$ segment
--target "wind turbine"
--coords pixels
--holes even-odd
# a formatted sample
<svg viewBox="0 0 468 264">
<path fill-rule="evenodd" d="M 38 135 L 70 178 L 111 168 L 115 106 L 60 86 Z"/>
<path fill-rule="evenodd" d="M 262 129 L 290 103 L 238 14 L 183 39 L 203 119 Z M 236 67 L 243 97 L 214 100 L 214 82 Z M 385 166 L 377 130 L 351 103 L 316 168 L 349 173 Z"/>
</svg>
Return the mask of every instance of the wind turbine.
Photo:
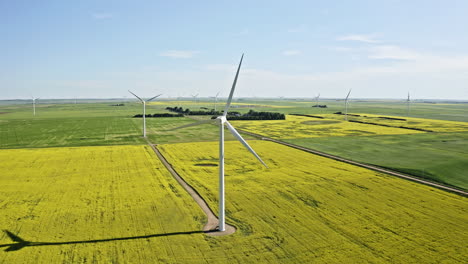
<svg viewBox="0 0 468 264">
<path fill-rule="evenodd" d="M 211 97 L 209 98 L 214 98 L 214 110 L 216 113 L 217 99 L 219 95 L 221 93 L 219 92 L 215 95 L 217 96 Z"/>
<path fill-rule="evenodd" d="M 347 113 L 348 109 L 348 100 L 350 93 L 352 89 L 350 89 L 345 99 L 345 120 L 348 121 Z"/>
<path fill-rule="evenodd" d="M 209 123 L 215 123 L 219 124 L 219 131 L 220 135 L 219 142 L 219 231 L 225 231 L 225 203 L 224 180 L 224 129 L 226 124 L 228 130 L 260 161 L 267 169 L 268 167 L 231 124 L 227 120 L 227 114 L 230 107 L 238 77 L 244 55 L 242 55 L 234 80 L 226 105 L 224 110 L 223 115 L 219 116 L 215 119 L 205 120 L 198 122 L 182 126 L 175 128 L 177 129 Z"/>
<path fill-rule="evenodd" d="M 315 100 L 316 98 L 316 107 L 318 107 L 318 103 L 320 95 L 320 93 L 316 96 Z"/>
<path fill-rule="evenodd" d="M 38 98 L 32 97 L 33 111 L 33 116 L 37 115 L 36 114 L 36 108 L 35 110 L 36 106 L 36 100 L 40 99 Z"/>
<path fill-rule="evenodd" d="M 143 106 L 143 137 L 147 138 L 146 137 L 146 103 L 162 95 L 163 94 L 160 94 L 149 99 L 145 100 L 142 99 L 135 94 L 129 90 L 128 91 L 142 102 Z"/>
<path fill-rule="evenodd" d="M 407 117 L 409 117 L 410 105 L 410 95 L 408 91 L 407 104 Z"/>
<path fill-rule="evenodd" d="M 191 95 L 194 101 L 198 104 L 198 98 L 197 98 L 199 94 L 198 92 L 197 94 L 193 95 Z"/>
</svg>

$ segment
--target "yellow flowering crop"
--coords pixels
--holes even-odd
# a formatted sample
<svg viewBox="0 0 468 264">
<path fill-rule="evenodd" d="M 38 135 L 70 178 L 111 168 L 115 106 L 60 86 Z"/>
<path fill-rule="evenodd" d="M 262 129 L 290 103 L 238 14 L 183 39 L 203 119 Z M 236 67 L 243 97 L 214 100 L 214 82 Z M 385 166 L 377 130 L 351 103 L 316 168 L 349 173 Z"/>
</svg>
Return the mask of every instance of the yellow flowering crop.
<svg viewBox="0 0 468 264">
<path fill-rule="evenodd" d="M 227 221 L 239 228 L 235 234 L 224 237 L 210 237 L 200 233 L 205 217 L 199 207 L 172 178 L 148 146 L 115 146 L 0 150 L 0 227 L 31 242 L 50 242 L 49 245 L 29 245 L 15 251 L 4 252 L 14 242 L 4 233 L 0 233 L 0 263 L 287 263 L 362 263 L 366 262 L 381 263 L 395 262 L 400 263 L 463 263 L 468 253 L 466 247 L 468 223 L 466 198 L 414 183 L 320 157 L 269 142 L 250 141 L 251 145 L 262 157 L 271 169 L 265 169 L 237 142 L 226 142 L 226 175 Z M 213 210 L 217 213 L 217 159 L 218 147 L 216 142 L 165 145 L 159 147 L 180 174 L 206 199 Z"/>
<path fill-rule="evenodd" d="M 232 121 L 233 125 L 237 128 L 250 132 L 259 134 L 274 138 L 311 138 L 318 137 L 341 136 L 356 136 L 379 135 L 414 134 L 417 133 L 423 133 L 420 131 L 404 129 L 400 128 L 386 127 L 364 124 L 349 122 L 328 118 L 322 119 L 300 116 L 287 115 L 285 120 L 251 121 Z"/>
<path fill-rule="evenodd" d="M 437 263 L 465 263 L 468 250 L 466 246 L 468 225 L 467 199 L 462 197 L 426 186 L 314 155 L 270 142 L 248 141 L 270 168 L 266 170 L 239 142 L 226 142 L 226 197 L 227 221 L 239 228 L 235 235 L 218 239 L 213 245 L 213 251 L 221 247 L 232 263 L 260 262 L 281 263 Z M 218 152 L 217 142 L 205 143 L 185 143 L 159 146 L 160 148 L 179 173 L 207 199 L 212 208 L 217 208 L 218 180 L 217 164 Z"/>
<path fill-rule="evenodd" d="M 34 242 L 68 242 L 78 241 L 78 243 L 43 246 L 28 246 L 17 251 L 3 252 L 8 247 L 0 247 L 0 263 L 154 263 L 183 262 L 188 258 L 203 259 L 202 251 L 210 249 L 204 242 L 204 234 L 194 234 L 154 237 L 150 236 L 176 232 L 200 231 L 205 223 L 205 215 L 161 164 L 148 146 L 109 146 L 97 147 L 0 150 L 0 230 L 8 230 L 24 239 Z M 10 238 L 0 231 L 0 245 L 12 243 Z M 91 241 L 107 239 L 110 241 L 95 242 Z M 136 238 L 149 235 L 149 238 Z M 116 240 L 127 237 L 131 239 Z M 198 248 L 193 250 L 192 244 Z"/>
<path fill-rule="evenodd" d="M 400 117 L 380 115 L 368 114 L 357 114 L 361 116 L 348 116 L 348 120 L 354 120 L 379 124 L 392 126 L 393 127 L 401 127 L 401 126 L 410 128 L 421 129 L 436 132 L 457 132 L 468 131 L 468 122 L 449 121 L 443 120 L 430 119 L 407 117 Z M 322 116 L 328 119 L 342 120 L 344 118 L 342 115 L 326 114 L 321 115 Z M 382 117 L 393 118 L 406 119 L 404 120 L 399 120 L 382 118 Z"/>
</svg>

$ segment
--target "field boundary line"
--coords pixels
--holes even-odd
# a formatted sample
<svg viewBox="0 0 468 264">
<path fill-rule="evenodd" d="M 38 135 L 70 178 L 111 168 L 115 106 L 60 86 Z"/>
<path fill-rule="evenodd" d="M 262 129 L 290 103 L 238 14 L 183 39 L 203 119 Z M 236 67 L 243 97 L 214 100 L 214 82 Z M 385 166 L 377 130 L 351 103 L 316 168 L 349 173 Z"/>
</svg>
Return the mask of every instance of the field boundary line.
<svg viewBox="0 0 468 264">
<path fill-rule="evenodd" d="M 206 233 L 211 236 L 217 236 L 228 235 L 232 234 L 236 231 L 236 227 L 226 224 L 226 230 L 222 232 L 217 230 L 219 221 L 217 217 L 203 198 L 196 190 L 182 178 L 167 160 L 154 143 L 153 145 L 147 138 L 148 145 L 152 148 L 156 155 L 173 177 L 187 192 L 194 200 L 200 207 L 207 217 L 207 222 L 203 228 Z"/>
<path fill-rule="evenodd" d="M 319 151 L 308 148 L 279 140 L 274 139 L 258 134 L 246 131 L 241 129 L 237 129 L 238 131 L 257 138 L 291 147 L 300 150 L 310 153 L 329 158 L 346 163 L 369 169 L 387 174 L 422 184 L 440 189 L 446 191 L 451 192 L 463 196 L 468 197 L 468 192 L 452 187 L 426 180 L 413 176 L 399 172 L 388 169 L 351 160 Z"/>
</svg>

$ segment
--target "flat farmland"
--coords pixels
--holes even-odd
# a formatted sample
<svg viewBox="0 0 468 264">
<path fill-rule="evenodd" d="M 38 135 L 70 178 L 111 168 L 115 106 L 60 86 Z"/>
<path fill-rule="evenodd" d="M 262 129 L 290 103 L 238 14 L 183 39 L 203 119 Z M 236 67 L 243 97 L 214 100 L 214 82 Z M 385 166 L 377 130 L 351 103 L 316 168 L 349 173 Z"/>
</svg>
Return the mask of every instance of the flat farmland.
<svg viewBox="0 0 468 264">
<path fill-rule="evenodd" d="M 259 262 L 304 263 L 308 262 L 359 263 L 464 263 L 468 252 L 466 247 L 468 223 L 467 199 L 429 187 L 335 161 L 269 142 L 250 141 L 251 145 L 271 169 L 265 169 L 237 142 L 226 142 L 226 205 L 228 222 L 239 228 L 237 233 L 214 242 L 232 257 L 230 262 Z M 217 208 L 217 166 L 218 149 L 216 143 L 183 143 L 158 146 L 172 165 L 208 202 L 212 208 Z"/>
</svg>

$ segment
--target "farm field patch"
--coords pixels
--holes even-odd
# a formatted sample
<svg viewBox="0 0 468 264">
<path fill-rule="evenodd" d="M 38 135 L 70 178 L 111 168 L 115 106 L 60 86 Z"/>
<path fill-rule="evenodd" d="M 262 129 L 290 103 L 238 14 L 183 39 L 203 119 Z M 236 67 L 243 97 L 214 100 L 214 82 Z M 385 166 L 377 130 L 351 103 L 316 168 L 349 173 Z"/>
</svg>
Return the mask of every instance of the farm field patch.
<svg viewBox="0 0 468 264">
<path fill-rule="evenodd" d="M 110 117 L 65 118 L 60 118 L 15 119 L 5 120 L 0 120 L 0 148 L 11 148 L 81 146 L 146 144 L 146 141 L 142 137 L 142 118 Z M 195 121 L 189 118 L 180 117 L 182 118 L 146 118 L 148 138 L 154 143 L 188 142 L 191 141 L 206 141 L 215 140 L 219 132 L 216 126 L 208 125 L 198 127 L 179 130 L 172 130 L 175 128 Z M 232 135 L 227 135 L 227 140 L 233 140 Z"/>
<path fill-rule="evenodd" d="M 468 171 L 468 151 L 467 147 L 468 141 L 468 132 L 457 132 L 455 133 L 425 133 L 406 135 L 387 135 L 360 137 L 328 137 L 318 138 L 284 139 L 284 141 L 316 150 L 335 155 L 356 161 L 388 168 L 417 176 L 423 178 L 468 190 L 468 179 L 465 172 Z"/>
<path fill-rule="evenodd" d="M 205 99 L 199 102 L 193 101 L 161 101 L 147 102 L 149 106 L 153 105 L 154 106 L 182 106 L 185 108 L 189 108 L 193 110 L 197 110 L 203 107 L 211 109 L 214 109 L 215 104 L 214 101 L 210 102 Z M 236 102 L 232 102 L 231 105 L 232 109 L 239 108 L 263 108 L 267 107 L 272 108 L 293 107 L 291 106 L 285 106 L 275 105 L 261 104 L 256 102 L 248 103 L 250 102 L 242 103 Z M 217 110 L 222 110 L 227 102 L 221 101 L 223 100 L 219 100 L 216 104 Z"/>
<path fill-rule="evenodd" d="M 410 116 L 416 118 L 444 120 L 468 122 L 468 104 L 464 103 L 452 104 L 432 103 L 412 102 L 410 108 Z M 350 100 L 348 113 L 362 113 L 378 115 L 384 115 L 397 117 L 402 116 L 406 116 L 407 110 L 405 102 L 401 101 L 381 100 L 383 101 L 361 100 Z M 310 114 L 314 115 L 323 114 L 332 114 L 339 111 L 343 112 L 345 111 L 344 102 L 335 100 L 323 100 L 319 101 L 319 105 L 327 105 L 327 108 L 310 107 L 316 104 L 315 101 L 305 102 L 297 103 L 299 102 L 292 103 L 289 101 L 285 101 L 285 103 L 294 107 L 289 108 L 285 108 L 281 111 L 285 113 L 306 114 Z"/>
<path fill-rule="evenodd" d="M 463 263 L 467 252 L 466 246 L 468 222 L 467 202 L 466 198 L 401 179 L 324 158 L 270 142 L 250 141 L 251 145 L 271 169 L 265 169 L 237 142 L 226 142 L 226 197 L 227 221 L 239 228 L 234 236 L 225 237 L 213 244 L 220 247 L 229 255 L 235 256 L 230 262 L 262 261 L 290 263 L 320 262 L 427 263 Z M 217 208 L 217 167 L 209 166 L 217 163 L 218 153 L 217 142 L 170 144 L 158 146 L 172 165 L 208 202 L 212 208 Z"/>
<path fill-rule="evenodd" d="M 114 263 L 185 262 L 204 263 L 210 251 L 210 245 L 205 239 L 205 235 L 199 232 L 205 223 L 205 215 L 192 199 L 172 177 L 155 156 L 151 148 L 147 146 L 101 146 L 97 147 L 31 149 L 0 150 L 0 159 L 10 161 L 0 163 L 0 228 L 31 242 L 43 242 L 58 243 L 54 245 L 30 246 L 10 251 L 4 251 L 12 241 L 4 232 L 0 232 L 0 263 Z"/>
<path fill-rule="evenodd" d="M 386 125 L 394 127 L 403 127 L 426 130 L 436 132 L 457 132 L 468 131 L 468 122 L 461 122 L 440 120 L 419 118 L 407 117 L 398 117 L 392 116 L 365 114 L 359 113 L 352 116 L 348 116 L 348 119 L 352 121 L 356 120 L 356 121 L 372 123 L 382 125 Z M 328 119 L 334 119 L 341 120 L 345 117 L 341 115 L 328 114 L 326 115 L 320 115 Z M 353 116 L 358 115 L 360 116 Z M 403 120 L 396 120 L 401 119 Z"/>
<path fill-rule="evenodd" d="M 48 147 L 67 146 L 117 145 L 122 144 L 141 144 L 145 142 L 138 136 L 139 131 L 132 119 L 128 118 L 110 117 L 90 117 L 88 118 L 74 118 L 18 119 L 6 120 L 0 124 L 0 148 Z"/>
<path fill-rule="evenodd" d="M 358 136 L 381 135 L 387 135 L 410 134 L 423 133 L 420 131 L 403 129 L 401 128 L 386 127 L 364 124 L 348 122 L 334 119 L 322 119 L 300 116 L 287 115 L 286 120 L 250 121 L 232 121 L 232 123 L 236 128 L 277 139 L 292 138 L 312 138 L 319 137 L 342 136 Z"/>
</svg>

